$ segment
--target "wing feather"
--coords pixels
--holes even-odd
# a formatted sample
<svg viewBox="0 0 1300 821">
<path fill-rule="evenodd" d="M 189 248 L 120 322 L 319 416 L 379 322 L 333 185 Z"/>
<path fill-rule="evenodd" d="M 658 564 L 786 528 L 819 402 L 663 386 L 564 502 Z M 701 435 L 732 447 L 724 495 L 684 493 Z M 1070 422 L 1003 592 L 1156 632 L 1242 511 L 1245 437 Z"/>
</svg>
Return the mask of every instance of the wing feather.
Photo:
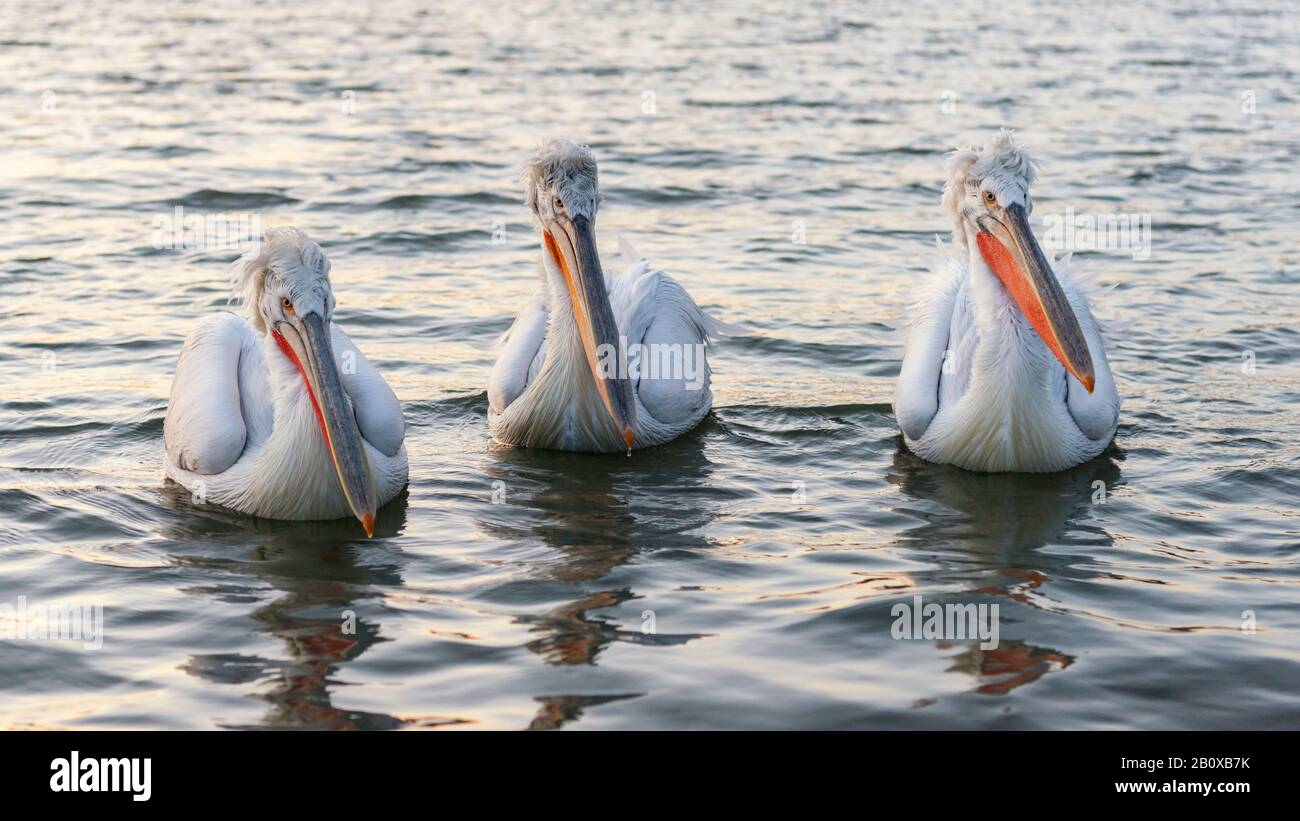
<svg viewBox="0 0 1300 821">
<path fill-rule="evenodd" d="M 909 439 L 921 439 L 940 406 L 941 382 L 945 393 L 960 391 L 969 376 L 968 369 L 964 377 L 957 372 L 963 360 L 950 349 L 955 330 L 963 343 L 973 351 L 975 345 L 973 316 L 967 310 L 958 310 L 958 303 L 963 301 L 967 272 L 958 261 L 946 258 L 935 265 L 929 285 L 921 290 L 925 295 L 913 310 L 894 398 L 894 410 L 900 428 Z M 949 361 L 948 373 L 944 372 L 946 357 Z"/>
<path fill-rule="evenodd" d="M 404 420 L 400 401 L 374 365 L 369 361 L 345 332 L 335 323 L 331 322 L 333 348 L 342 383 L 353 404 L 354 413 L 360 432 L 367 442 L 387 456 L 392 457 L 396 455 L 404 440 Z"/>
<path fill-rule="evenodd" d="M 622 275 L 609 281 L 610 301 L 620 330 L 626 338 L 629 351 L 629 370 L 638 374 L 637 395 L 641 405 L 663 425 L 695 424 L 711 407 L 710 372 L 705 354 L 706 343 L 719 332 L 716 321 L 703 312 L 679 283 L 641 258 L 632 263 Z M 629 244 L 623 242 L 624 258 L 633 255 Z"/>
<path fill-rule="evenodd" d="M 1109 440 L 1116 430 L 1121 402 L 1107 356 L 1104 329 L 1091 310 L 1088 295 L 1097 291 L 1090 278 L 1081 277 L 1070 264 L 1069 257 L 1055 262 L 1055 273 L 1083 331 L 1094 366 L 1094 390 L 1091 395 L 1076 379 L 1065 380 L 1063 367 L 1060 376 L 1066 383 L 1065 390 L 1067 409 L 1082 433 L 1092 440 Z"/>
<path fill-rule="evenodd" d="M 243 319 L 231 313 L 220 313 L 204 318 L 186 340 L 179 356 L 164 424 L 164 440 L 169 462 L 183 470 L 208 475 L 222 473 L 236 462 L 244 450 L 249 435 L 242 407 L 240 367 L 241 356 L 247 348 L 257 349 L 255 335 Z"/>
<path fill-rule="evenodd" d="M 489 408 L 494 413 L 501 413 L 525 390 L 540 366 L 549 317 L 543 297 L 540 293 L 525 305 L 500 343 L 500 352 L 490 374 L 488 390 Z"/>
</svg>

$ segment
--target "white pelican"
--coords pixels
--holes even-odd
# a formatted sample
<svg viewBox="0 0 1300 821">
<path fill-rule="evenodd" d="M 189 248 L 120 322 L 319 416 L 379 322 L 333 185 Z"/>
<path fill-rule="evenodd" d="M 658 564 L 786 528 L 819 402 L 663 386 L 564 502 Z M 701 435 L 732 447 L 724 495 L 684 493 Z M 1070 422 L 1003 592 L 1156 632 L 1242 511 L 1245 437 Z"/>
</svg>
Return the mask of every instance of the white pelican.
<svg viewBox="0 0 1300 821">
<path fill-rule="evenodd" d="M 318 245 L 296 228 L 277 228 L 267 231 L 262 244 L 237 261 L 232 284 L 247 316 L 221 312 L 204 318 L 183 345 L 178 361 L 164 427 L 168 476 L 207 502 L 265 518 L 300 520 L 358 517 L 368 536 L 373 536 L 375 512 L 406 485 L 408 472 L 402 411 L 396 396 L 376 370 L 332 319 L 335 303 L 329 279 L 330 264 Z"/>
<path fill-rule="evenodd" d="M 895 415 L 909 448 L 924 459 L 984 472 L 1051 472 L 1063 470 L 1099 455 L 1116 433 L 1120 402 L 1106 356 L 1102 333 L 1082 289 L 1065 266 L 1054 273 L 1027 222 L 1032 208 L 1028 187 L 1036 179 L 1035 163 L 1006 130 L 985 148 L 953 152 L 942 202 L 954 222 L 954 245 L 968 259 L 941 261 L 913 316 L 894 399 Z"/>
<path fill-rule="evenodd" d="M 594 223 L 600 199 L 595 158 L 589 149 L 562 140 L 545 143 L 524 168 L 526 199 L 541 240 L 539 289 L 502 339 L 488 387 L 490 431 L 503 444 L 575 451 L 613 452 L 662 444 L 695 427 L 709 411 L 712 400 L 705 346 L 709 337 L 722 331 L 722 326 L 704 314 L 680 284 L 642 259 L 633 262 L 621 276 L 607 279 L 601 268 L 594 236 Z"/>
</svg>

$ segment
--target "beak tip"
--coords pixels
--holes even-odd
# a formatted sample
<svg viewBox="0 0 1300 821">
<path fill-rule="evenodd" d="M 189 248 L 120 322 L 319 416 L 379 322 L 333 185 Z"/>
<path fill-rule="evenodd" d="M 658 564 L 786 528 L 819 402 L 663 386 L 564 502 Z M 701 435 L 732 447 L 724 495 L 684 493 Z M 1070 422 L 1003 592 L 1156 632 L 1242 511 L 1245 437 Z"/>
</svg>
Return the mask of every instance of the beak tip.
<svg viewBox="0 0 1300 821">
<path fill-rule="evenodd" d="M 1088 394 L 1090 395 L 1094 392 L 1095 384 L 1095 378 L 1093 374 L 1086 374 L 1082 382 Z"/>
<path fill-rule="evenodd" d="M 373 512 L 367 511 L 359 517 L 368 538 L 373 538 L 374 532 L 374 528 L 375 516 Z"/>
<path fill-rule="evenodd" d="M 623 434 L 629 452 L 633 449 L 634 437 L 634 432 L 632 428 L 629 427 L 624 429 Z"/>
</svg>

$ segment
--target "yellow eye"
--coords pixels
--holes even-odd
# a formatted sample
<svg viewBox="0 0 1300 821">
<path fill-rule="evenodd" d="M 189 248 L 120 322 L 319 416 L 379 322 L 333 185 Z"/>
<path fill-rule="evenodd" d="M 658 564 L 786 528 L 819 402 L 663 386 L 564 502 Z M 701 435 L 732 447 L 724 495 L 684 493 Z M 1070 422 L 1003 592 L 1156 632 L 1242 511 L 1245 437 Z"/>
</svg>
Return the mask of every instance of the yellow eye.
<svg viewBox="0 0 1300 821">
<path fill-rule="evenodd" d="M 286 314 L 292 315 L 294 312 L 294 308 L 292 303 L 288 297 L 282 297 L 281 304 L 282 302 L 282 307 Z"/>
<path fill-rule="evenodd" d="M 983 195 L 984 200 L 986 204 L 993 205 L 997 205 L 997 199 L 995 195 L 990 191 L 985 191 Z"/>
</svg>

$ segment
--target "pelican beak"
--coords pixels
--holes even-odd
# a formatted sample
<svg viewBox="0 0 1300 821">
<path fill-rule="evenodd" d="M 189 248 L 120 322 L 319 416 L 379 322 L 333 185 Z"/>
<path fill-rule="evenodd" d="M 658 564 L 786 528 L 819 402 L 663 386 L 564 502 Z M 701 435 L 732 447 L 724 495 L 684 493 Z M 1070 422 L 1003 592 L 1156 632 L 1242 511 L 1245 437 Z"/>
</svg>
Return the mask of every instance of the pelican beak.
<svg viewBox="0 0 1300 821">
<path fill-rule="evenodd" d="M 1027 212 L 1021 204 L 1013 204 L 1003 210 L 1002 220 L 991 214 L 979 217 L 978 245 L 985 261 L 1007 289 L 1036 332 L 1063 366 L 1092 394 L 1095 382 L 1095 374 L 1087 343 L 1078 321 L 1029 225 Z"/>
<path fill-rule="evenodd" d="M 305 383 L 343 492 L 350 508 L 362 524 L 368 537 L 373 536 L 377 502 L 377 494 L 358 426 L 344 391 L 332 351 L 329 330 L 322 316 L 314 311 L 301 316 L 295 316 L 276 323 L 273 333 L 280 348 L 297 366 Z"/>
<path fill-rule="evenodd" d="M 567 284 L 582 342 L 597 389 L 607 411 L 617 426 L 630 452 L 634 444 L 635 410 L 632 385 L 619 343 L 619 333 L 612 310 L 596 248 L 592 223 L 585 215 L 552 219 L 543 233 L 547 249 Z"/>
</svg>

